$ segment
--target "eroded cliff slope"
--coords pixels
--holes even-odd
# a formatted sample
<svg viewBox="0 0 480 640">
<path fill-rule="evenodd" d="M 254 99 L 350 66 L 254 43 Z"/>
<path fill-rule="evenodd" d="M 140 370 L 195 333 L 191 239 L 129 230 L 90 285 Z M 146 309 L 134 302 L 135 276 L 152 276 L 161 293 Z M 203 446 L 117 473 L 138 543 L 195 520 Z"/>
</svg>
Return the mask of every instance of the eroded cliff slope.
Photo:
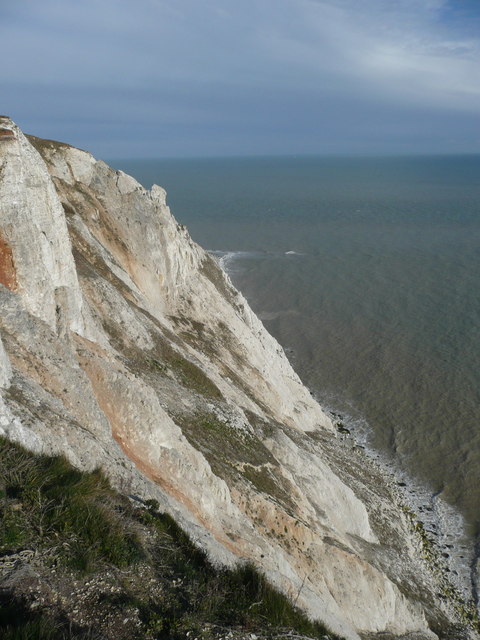
<svg viewBox="0 0 480 640">
<path fill-rule="evenodd" d="M 439 582 L 420 555 L 420 544 L 381 472 L 370 463 L 362 451 L 340 441 L 336 428 L 293 371 L 281 347 L 267 332 L 212 257 L 195 244 L 167 208 L 165 191 L 155 185 L 149 192 L 129 176 L 68 145 L 26 136 L 5 116 L 0 125 L 0 187 L 0 381 L 1 387 L 0 432 L 36 452 L 65 454 L 75 466 L 87 471 L 99 466 L 123 494 L 156 499 L 218 563 L 232 564 L 243 558 L 251 560 L 307 612 L 347 638 L 394 637 L 441 638 L 468 637 L 458 624 L 447 600 L 439 592 Z"/>
</svg>

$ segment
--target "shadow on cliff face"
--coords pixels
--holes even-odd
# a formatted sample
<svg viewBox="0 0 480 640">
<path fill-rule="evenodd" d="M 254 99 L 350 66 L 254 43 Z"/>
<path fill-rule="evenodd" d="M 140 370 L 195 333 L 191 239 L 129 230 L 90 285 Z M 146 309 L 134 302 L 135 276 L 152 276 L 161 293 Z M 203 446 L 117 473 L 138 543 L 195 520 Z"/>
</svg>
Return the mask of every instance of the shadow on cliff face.
<svg viewBox="0 0 480 640">
<path fill-rule="evenodd" d="M 28 600 L 17 598 L 10 593 L 0 593 L 0 630 L 2 630 L 2 640 L 107 640 L 105 635 L 97 633 L 92 629 L 82 629 L 76 625 L 72 625 L 65 617 L 52 618 L 31 610 Z"/>
</svg>

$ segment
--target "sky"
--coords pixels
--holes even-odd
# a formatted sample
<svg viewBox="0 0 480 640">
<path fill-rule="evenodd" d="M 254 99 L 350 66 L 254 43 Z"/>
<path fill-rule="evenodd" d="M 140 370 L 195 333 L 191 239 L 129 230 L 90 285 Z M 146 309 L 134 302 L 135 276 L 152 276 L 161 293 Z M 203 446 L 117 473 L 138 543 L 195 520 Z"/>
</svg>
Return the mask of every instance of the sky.
<svg viewBox="0 0 480 640">
<path fill-rule="evenodd" d="M 247 155 L 480 153 L 480 0 L 201 0 L 0 0 L 0 53 L 2 61 L 0 112 L 11 116 L 24 131 L 81 146 L 104 158 L 195 157 Z"/>
</svg>

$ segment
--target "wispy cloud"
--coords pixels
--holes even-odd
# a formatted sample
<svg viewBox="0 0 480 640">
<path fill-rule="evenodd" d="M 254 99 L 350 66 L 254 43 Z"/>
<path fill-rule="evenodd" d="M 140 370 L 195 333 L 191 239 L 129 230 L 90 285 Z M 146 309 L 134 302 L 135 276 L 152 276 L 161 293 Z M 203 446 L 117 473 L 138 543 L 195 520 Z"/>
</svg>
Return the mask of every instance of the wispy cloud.
<svg viewBox="0 0 480 640">
<path fill-rule="evenodd" d="M 134 119 L 137 129 L 154 132 L 142 142 L 145 155 L 153 155 L 161 139 L 165 142 L 160 154 L 188 153 L 185 129 L 190 132 L 191 153 L 224 153 L 226 144 L 232 145 L 230 152 L 291 152 L 322 150 L 322 142 L 334 131 L 338 138 L 338 148 L 345 149 L 355 132 L 356 147 L 368 149 L 381 123 L 384 150 L 398 148 L 400 136 L 418 140 L 418 124 L 429 112 L 432 122 L 442 122 L 441 128 L 429 136 L 431 148 L 476 150 L 473 129 L 480 122 L 480 40 L 472 24 L 480 24 L 480 10 L 464 1 L 462 8 L 446 0 L 247 0 L 137 0 L 85 0 L 75 3 L 62 0 L 18 0 L 13 5 L 0 7 L 0 47 L 3 61 L 2 78 L 4 108 L 32 128 L 39 123 L 53 137 L 59 122 L 73 142 L 83 143 L 87 121 L 94 142 L 104 138 L 106 119 L 119 124 Z M 139 142 L 127 139 L 110 139 L 108 149 L 126 155 Z M 457 141 L 453 146 L 444 135 L 447 121 Z M 168 134 L 156 138 L 154 133 L 168 127 Z M 360 132 L 352 126 L 360 113 Z"/>
</svg>

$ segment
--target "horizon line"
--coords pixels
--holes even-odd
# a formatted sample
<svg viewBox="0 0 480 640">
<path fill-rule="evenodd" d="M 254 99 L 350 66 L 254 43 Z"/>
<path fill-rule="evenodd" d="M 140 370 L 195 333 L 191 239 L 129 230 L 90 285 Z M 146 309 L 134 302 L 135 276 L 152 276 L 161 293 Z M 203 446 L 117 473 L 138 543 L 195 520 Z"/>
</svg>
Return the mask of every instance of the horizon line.
<svg viewBox="0 0 480 640">
<path fill-rule="evenodd" d="M 374 159 L 449 158 L 480 157 L 480 150 L 469 152 L 405 152 L 357 153 L 352 152 L 348 153 L 288 153 L 240 154 L 230 154 L 208 155 L 202 156 L 198 155 L 166 156 L 134 156 L 130 157 L 122 156 L 104 156 L 102 159 L 109 162 L 128 161 L 162 161 L 215 160 L 234 160 L 277 159 Z"/>
</svg>

